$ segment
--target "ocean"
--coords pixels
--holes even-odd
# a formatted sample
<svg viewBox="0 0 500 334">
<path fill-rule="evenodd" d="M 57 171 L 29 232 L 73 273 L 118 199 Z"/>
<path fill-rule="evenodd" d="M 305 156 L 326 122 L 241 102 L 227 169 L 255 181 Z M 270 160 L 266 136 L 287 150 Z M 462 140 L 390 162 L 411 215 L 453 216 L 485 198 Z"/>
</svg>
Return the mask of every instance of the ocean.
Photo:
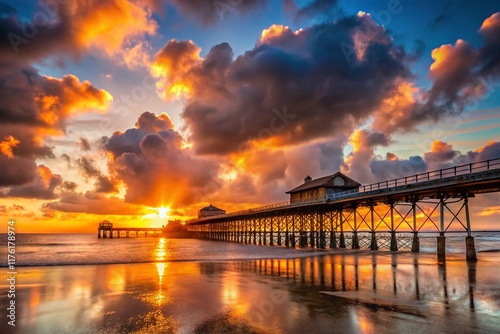
<svg viewBox="0 0 500 334">
<path fill-rule="evenodd" d="M 249 245 L 193 239 L 173 239 L 154 237 L 140 237 L 104 239 L 98 239 L 95 234 L 16 234 L 16 267 L 36 266 L 108 264 L 192 261 L 213 261 L 244 260 L 274 258 L 290 258 L 314 255 L 310 249 L 291 249 L 283 247 L 272 247 Z M 474 234 L 477 252 L 500 252 L 500 232 L 479 232 Z M 460 254 L 465 253 L 465 234 L 447 234 L 447 254 Z M 422 234 L 420 237 L 421 253 L 434 253 L 436 249 L 436 240 L 434 235 Z M 7 247 L 0 247 L 0 267 L 7 267 Z M 0 237 L 0 245 L 7 245 L 7 235 L 3 233 Z"/>
<path fill-rule="evenodd" d="M 16 281 L 0 281 L 1 333 L 38 334 L 66 333 L 70 334 L 159 333 L 185 334 L 198 333 L 282 333 L 287 334 L 320 333 L 500 333 L 500 233 L 475 233 L 478 263 L 465 262 L 465 234 L 447 234 L 447 256 L 445 262 L 435 259 L 435 235 L 421 234 L 421 253 L 337 249 L 331 250 L 297 249 L 192 239 L 172 239 L 157 237 L 98 239 L 95 234 L 16 234 L 16 272 L 5 275 Z M 7 274 L 6 235 L 0 237 L 0 269 Z M 6 312 L 15 313 L 15 326 L 10 325 Z M 13 300 L 15 304 L 15 310 L 7 309 Z"/>
</svg>

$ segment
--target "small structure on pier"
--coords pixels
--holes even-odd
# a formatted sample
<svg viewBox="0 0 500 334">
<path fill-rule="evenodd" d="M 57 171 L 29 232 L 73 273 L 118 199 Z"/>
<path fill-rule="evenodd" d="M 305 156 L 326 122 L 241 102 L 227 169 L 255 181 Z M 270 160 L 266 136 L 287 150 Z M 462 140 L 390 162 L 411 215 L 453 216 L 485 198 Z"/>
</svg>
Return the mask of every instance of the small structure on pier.
<svg viewBox="0 0 500 334">
<path fill-rule="evenodd" d="M 101 233 L 103 238 L 106 238 L 109 230 L 110 237 L 112 238 L 113 224 L 107 220 L 105 220 L 99 223 L 98 232 L 98 238 L 101 238 Z"/>
<path fill-rule="evenodd" d="M 216 207 L 211 204 L 210 205 L 199 210 L 198 214 L 198 218 L 202 218 L 215 216 L 222 215 L 226 214 L 226 211 Z"/>
<path fill-rule="evenodd" d="M 339 172 L 335 173 L 335 174 L 315 179 L 313 179 L 308 175 L 304 180 L 303 184 L 285 193 L 290 194 L 290 204 L 296 203 L 309 202 L 319 200 L 325 200 L 329 195 L 350 190 L 354 190 L 357 191 L 361 184 L 354 180 Z"/>
</svg>

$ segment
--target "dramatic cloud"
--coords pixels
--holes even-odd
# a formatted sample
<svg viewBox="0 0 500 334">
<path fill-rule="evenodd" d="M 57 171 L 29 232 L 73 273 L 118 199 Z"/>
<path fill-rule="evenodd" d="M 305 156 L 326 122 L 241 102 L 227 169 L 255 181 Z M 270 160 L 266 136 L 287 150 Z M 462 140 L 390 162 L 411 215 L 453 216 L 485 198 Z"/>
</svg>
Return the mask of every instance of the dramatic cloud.
<svg viewBox="0 0 500 334">
<path fill-rule="evenodd" d="M 386 146 L 389 144 L 390 140 L 382 133 L 377 132 L 373 133 L 367 130 L 355 130 L 350 139 L 350 143 L 354 150 L 346 157 L 344 166 L 342 170 L 355 180 L 361 183 L 367 183 L 372 181 L 372 174 L 370 170 L 370 162 L 374 157 L 374 151 L 376 146 Z"/>
<path fill-rule="evenodd" d="M 419 156 L 411 156 L 407 159 L 401 159 L 391 153 L 387 153 L 385 160 L 372 159 L 369 164 L 370 170 L 374 177 L 373 182 L 378 181 L 394 179 L 421 173 L 428 171 L 428 164 Z"/>
<path fill-rule="evenodd" d="M 36 164 L 34 160 L 30 158 L 13 157 L 11 158 L 1 155 L 0 156 L 0 187 L 13 186 L 21 185 L 26 184 L 34 180 L 36 173 L 37 168 Z"/>
<path fill-rule="evenodd" d="M 200 49 L 191 42 L 170 41 L 156 56 L 153 72 L 163 78 L 163 95 L 181 92 L 188 98 L 183 116 L 192 135 L 190 139 L 198 153 L 226 154 L 263 140 L 271 140 L 274 145 L 282 146 L 299 143 L 336 134 L 346 136 L 361 122 L 365 120 L 381 103 L 391 95 L 396 85 L 410 77 L 403 50 L 393 44 L 392 39 L 382 27 L 376 25 L 369 15 L 341 19 L 333 23 L 324 24 L 293 32 L 288 27 L 274 26 L 264 31 L 256 47 L 233 60 L 233 52 L 229 45 L 224 43 L 213 47 L 203 59 L 199 56 Z"/>
<path fill-rule="evenodd" d="M 22 22 L 20 18 L 13 13 L 0 19 L 0 56 L 10 56 L 14 55 L 21 60 L 34 60 L 58 53 L 67 53 L 78 57 L 85 49 L 94 48 L 109 56 L 119 55 L 123 58 L 130 58 L 136 55 L 141 55 L 134 43 L 147 34 L 151 35 L 156 32 L 157 24 L 152 18 L 152 10 L 146 1 L 111 0 L 99 1 L 76 0 L 62 3 L 55 1 L 41 2 L 34 12 L 32 22 Z M 132 58 L 127 61 L 133 63 Z"/>
<path fill-rule="evenodd" d="M 155 207 L 170 205 L 178 207 L 202 200 L 210 193 L 214 191 L 219 187 L 217 179 L 218 171 L 218 164 L 212 161 L 196 158 L 191 150 L 184 143 L 182 138 L 173 128 L 172 122 L 166 114 L 155 116 L 151 113 L 146 112 L 140 116 L 134 129 L 129 129 L 123 133 L 116 132 L 109 138 L 104 138 L 103 142 L 106 150 L 111 153 L 112 159 L 109 163 L 109 170 L 127 187 L 125 198 L 128 203 L 137 203 Z"/>
<path fill-rule="evenodd" d="M 492 142 L 476 150 L 467 152 L 463 155 L 459 150 L 454 150 L 451 144 L 441 141 L 434 141 L 429 152 L 424 153 L 423 157 L 419 156 L 412 156 L 407 159 L 400 159 L 392 153 L 387 153 L 386 158 L 382 159 L 375 157 L 369 162 L 370 169 L 372 174 L 372 182 L 398 178 L 425 172 L 435 170 L 492 159 L 500 158 L 500 142 Z"/>
<path fill-rule="evenodd" d="M 70 115 L 90 111 L 105 111 L 112 100 L 111 95 L 104 90 L 97 89 L 88 81 L 81 82 L 75 75 L 67 75 L 60 79 L 41 75 L 31 66 L 16 67 L 14 62 L 11 66 L 0 67 L 0 119 L 2 125 L 11 124 L 25 124 L 48 128 L 53 127 L 62 127 L 65 119 Z"/>
<path fill-rule="evenodd" d="M 458 39 L 454 45 L 449 44 L 440 46 L 432 51 L 432 57 L 434 61 L 430 68 L 429 76 L 433 81 L 432 88 L 425 92 L 425 102 L 418 106 L 411 115 L 409 121 L 418 121 L 427 117 L 438 118 L 443 114 L 460 112 L 469 105 L 476 102 L 488 92 L 493 81 L 497 80 L 500 73 L 500 21 L 500 13 L 495 13 L 484 21 L 479 31 L 484 36 L 484 45 L 475 50 L 468 42 Z"/>
<path fill-rule="evenodd" d="M 94 160 L 83 157 L 76 161 L 79 167 L 81 172 L 86 180 L 95 179 L 95 192 L 100 193 L 107 193 L 116 192 L 116 186 L 112 179 L 102 173 L 94 164 Z"/>
<path fill-rule="evenodd" d="M 13 156 L 12 149 L 20 143 L 21 142 L 12 136 L 10 135 L 6 137 L 4 141 L 0 142 L 0 153 L 8 157 L 9 158 L 13 158 Z"/>
<path fill-rule="evenodd" d="M 486 76 L 492 73 L 497 77 L 500 73 L 500 12 L 497 12 L 485 20 L 480 28 L 480 32 L 483 36 L 485 40 L 485 46 L 479 50 L 481 61 L 480 75 Z"/>
<path fill-rule="evenodd" d="M 431 169 L 439 169 L 448 167 L 452 166 L 455 159 L 460 156 L 460 152 L 453 150 L 451 145 L 442 141 L 437 140 L 432 143 L 431 151 L 424 154 L 424 160 L 431 163 Z"/>
<path fill-rule="evenodd" d="M 36 169 L 36 173 L 30 180 L 26 179 L 21 182 L 21 185 L 15 186 L 8 188 L 0 188 L 0 197 L 23 198 L 50 199 L 53 199 L 57 197 L 55 190 L 62 183 L 62 179 L 61 175 L 53 174 L 49 168 L 43 165 L 39 165 Z M 12 181 L 8 184 L 11 185 Z"/>
<path fill-rule="evenodd" d="M 102 215 L 138 215 L 145 213 L 144 207 L 126 203 L 122 199 L 114 197 L 107 197 L 102 194 L 91 192 L 87 192 L 84 194 L 70 191 L 64 193 L 58 201 L 46 203 L 43 207 L 45 214 L 50 216 L 53 215 L 53 211 L 58 211 L 70 213 L 82 213 Z"/>
<path fill-rule="evenodd" d="M 82 82 L 76 77 L 72 75 L 67 75 L 60 79 L 41 75 L 32 67 L 28 65 L 20 65 L 13 61 L 4 63 L 0 62 L 0 159 L 2 172 L 0 176 L 0 186 L 19 186 L 23 184 L 29 185 L 36 181 L 36 158 L 55 158 L 52 149 L 44 144 L 44 138 L 50 135 L 60 135 L 64 133 L 66 121 L 71 116 L 91 111 L 105 111 L 113 98 L 106 91 L 97 89 L 87 81 Z M 50 197 L 48 194 L 41 197 Z M 13 191 L 13 195 L 19 194 Z"/>
</svg>

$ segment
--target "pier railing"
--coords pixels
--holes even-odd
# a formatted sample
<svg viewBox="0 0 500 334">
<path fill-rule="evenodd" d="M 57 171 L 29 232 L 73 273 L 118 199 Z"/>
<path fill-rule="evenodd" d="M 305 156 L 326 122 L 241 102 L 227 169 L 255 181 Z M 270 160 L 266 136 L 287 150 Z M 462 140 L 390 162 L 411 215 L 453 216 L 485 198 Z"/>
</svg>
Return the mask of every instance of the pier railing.
<svg viewBox="0 0 500 334">
<path fill-rule="evenodd" d="M 460 165 L 442 169 L 426 172 L 385 181 L 360 186 L 358 192 L 364 192 L 395 187 L 429 181 L 438 180 L 450 177 L 462 175 L 466 175 L 478 172 L 482 172 L 500 168 L 500 158 Z"/>
</svg>

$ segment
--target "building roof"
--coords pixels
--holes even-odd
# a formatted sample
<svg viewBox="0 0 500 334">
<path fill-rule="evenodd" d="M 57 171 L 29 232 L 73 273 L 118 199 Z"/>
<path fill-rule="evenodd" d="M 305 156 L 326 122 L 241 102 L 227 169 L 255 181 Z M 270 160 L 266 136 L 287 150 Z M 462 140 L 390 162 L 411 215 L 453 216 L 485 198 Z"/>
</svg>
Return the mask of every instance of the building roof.
<svg viewBox="0 0 500 334">
<path fill-rule="evenodd" d="M 225 211 L 221 209 L 216 207 L 211 204 L 210 205 L 201 209 L 199 210 L 201 211 L 205 211 L 203 212 L 210 211 Z"/>
<path fill-rule="evenodd" d="M 362 185 L 354 180 L 339 172 L 335 173 L 335 174 L 315 179 L 305 183 L 285 193 L 289 194 L 299 192 L 306 190 L 318 188 L 322 187 L 337 188 L 356 188 Z M 333 183 L 333 179 L 338 176 L 340 176 L 345 179 L 345 183 L 343 186 L 335 185 Z"/>
</svg>

